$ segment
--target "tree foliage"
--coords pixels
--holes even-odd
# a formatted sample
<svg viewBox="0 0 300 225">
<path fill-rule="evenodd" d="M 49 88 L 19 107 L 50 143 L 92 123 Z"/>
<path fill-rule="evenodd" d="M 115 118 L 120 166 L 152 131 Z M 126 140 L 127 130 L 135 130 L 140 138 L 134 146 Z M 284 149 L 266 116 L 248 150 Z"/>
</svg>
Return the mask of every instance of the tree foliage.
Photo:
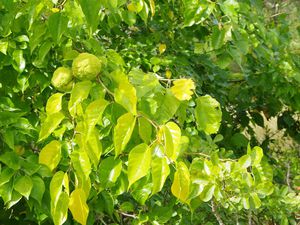
<svg viewBox="0 0 300 225">
<path fill-rule="evenodd" d="M 19 224 L 84 224 L 297 224 L 297 214 L 300 209 L 299 153 L 295 147 L 300 141 L 299 123 L 300 99 L 300 46 L 294 41 L 300 39 L 299 22 L 293 9 L 298 3 L 290 2 L 219 0 L 183 0 L 177 1 L 127 0 L 38 0 L 0 0 L 0 191 L 1 201 L 0 222 Z M 278 118 L 278 127 L 293 145 L 273 145 L 277 139 L 267 134 L 262 143 L 255 133 L 257 126 L 268 129 L 267 121 L 272 117 Z"/>
</svg>

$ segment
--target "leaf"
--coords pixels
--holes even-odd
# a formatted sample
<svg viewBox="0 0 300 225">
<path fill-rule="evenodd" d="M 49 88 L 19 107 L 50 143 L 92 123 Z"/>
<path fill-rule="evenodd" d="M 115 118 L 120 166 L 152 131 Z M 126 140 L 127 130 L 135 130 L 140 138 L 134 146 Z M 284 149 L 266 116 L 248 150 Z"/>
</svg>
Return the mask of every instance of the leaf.
<svg viewBox="0 0 300 225">
<path fill-rule="evenodd" d="M 117 180 L 121 173 L 122 169 L 122 161 L 119 159 L 114 159 L 113 155 L 112 157 L 107 158 L 102 161 L 101 162 L 99 168 L 99 179 L 101 187 L 105 188 L 108 187 L 112 186 Z"/>
<path fill-rule="evenodd" d="M 257 146 L 255 146 L 252 150 L 250 156 L 251 154 L 252 165 L 254 166 L 259 165 L 263 156 L 263 152 L 262 148 L 261 148 Z"/>
<path fill-rule="evenodd" d="M 39 154 L 39 163 L 48 166 L 51 171 L 52 171 L 56 168 L 60 161 L 61 157 L 61 145 L 59 141 L 53 140 L 43 148 Z"/>
<path fill-rule="evenodd" d="M 80 5 L 83 12 L 85 16 L 86 20 L 90 27 L 91 27 L 92 31 L 96 29 L 97 26 L 99 21 L 98 16 L 99 11 L 101 6 L 101 1 L 95 0 L 79 0 Z"/>
<path fill-rule="evenodd" d="M 152 17 L 155 15 L 155 1 L 153 0 L 149 0 L 151 13 Z"/>
<path fill-rule="evenodd" d="M 86 199 L 85 192 L 81 189 L 76 189 L 71 193 L 69 203 L 69 208 L 73 216 L 74 220 L 75 220 L 81 224 L 84 225 L 86 225 L 87 218 L 89 213 L 89 209 L 87 204 L 86 203 L 87 197 Z"/>
<path fill-rule="evenodd" d="M 167 47 L 166 44 L 160 43 L 159 46 L 159 52 L 160 54 L 164 53 Z"/>
<path fill-rule="evenodd" d="M 170 92 L 172 91 L 167 90 L 166 94 L 162 96 L 158 96 L 158 108 L 155 114 L 155 118 L 157 119 L 158 123 L 163 124 L 172 118 L 176 112 L 180 104 L 180 101 Z"/>
<path fill-rule="evenodd" d="M 151 166 L 152 184 L 153 182 L 152 195 L 153 195 L 156 193 L 161 191 L 166 180 L 170 172 L 169 166 L 166 158 L 164 157 L 155 157 L 152 161 Z"/>
<path fill-rule="evenodd" d="M 128 82 L 122 82 L 122 84 L 121 82 L 116 90 L 115 88 L 115 95 L 114 97 L 116 102 L 123 106 L 127 111 L 133 113 L 131 114 L 136 115 L 136 108 L 137 100 L 136 91 L 134 87 Z"/>
<path fill-rule="evenodd" d="M 211 134 L 217 133 L 218 130 L 220 126 L 220 124 L 222 117 L 222 112 L 220 108 L 220 104 L 215 99 L 208 95 L 206 95 L 201 97 L 197 98 L 196 103 L 197 105 L 195 109 L 195 114 L 198 130 L 203 130 L 206 134 L 210 135 Z"/>
<path fill-rule="evenodd" d="M 75 84 L 71 92 L 70 100 L 68 104 L 68 108 L 70 113 L 72 117 L 75 117 L 78 112 L 77 111 L 77 106 L 84 100 L 88 97 L 92 85 L 91 81 L 83 81 Z"/>
<path fill-rule="evenodd" d="M 14 50 L 12 57 L 13 57 L 14 61 L 13 65 L 15 70 L 21 73 L 22 72 L 24 71 L 26 64 L 23 54 L 23 51 L 21 50 Z"/>
<path fill-rule="evenodd" d="M 65 176 L 64 172 L 60 171 L 59 171 L 55 173 L 51 180 L 50 185 L 50 191 L 51 203 L 51 207 L 55 207 L 57 204 L 59 199 L 62 192 L 63 185 Z"/>
<path fill-rule="evenodd" d="M 7 51 L 9 43 L 8 41 L 0 40 L 0 52 L 4 54 L 5 56 L 7 53 Z"/>
<path fill-rule="evenodd" d="M 113 139 L 115 151 L 115 157 L 122 153 L 130 139 L 135 125 L 136 118 L 130 113 L 127 113 L 118 118 L 117 123 L 117 124 L 114 129 L 114 135 L 113 133 L 114 141 Z"/>
<path fill-rule="evenodd" d="M 214 26 L 212 30 L 214 31 L 212 31 L 211 42 L 212 46 L 214 49 L 218 49 L 222 47 L 224 44 L 225 39 L 226 29 L 221 29 L 221 30 L 217 27 L 219 26 Z"/>
<path fill-rule="evenodd" d="M 173 86 L 171 87 L 171 91 L 176 98 L 181 101 L 188 100 L 190 100 L 192 95 L 193 95 L 193 90 L 195 90 L 195 85 L 192 79 L 179 79 L 174 81 L 173 82 Z"/>
<path fill-rule="evenodd" d="M 68 213 L 69 197 L 67 193 L 63 192 L 59 195 L 59 197 L 57 203 L 54 207 L 51 208 L 51 214 L 53 219 L 54 225 L 60 225 L 64 224 L 64 223 L 67 219 Z"/>
<path fill-rule="evenodd" d="M 274 186 L 273 186 L 272 182 L 266 181 L 267 182 L 259 183 L 256 187 L 257 193 L 264 196 L 270 195 L 272 194 L 274 190 Z"/>
<path fill-rule="evenodd" d="M 6 167 L 5 168 L 1 170 L 0 177 L 0 187 L 5 184 L 9 182 L 11 178 L 14 174 L 14 170 L 10 168 Z"/>
<path fill-rule="evenodd" d="M 9 151 L 5 152 L 4 154 L 0 155 L 0 161 L 6 165 L 10 168 L 14 170 L 16 170 L 20 169 L 20 159 L 18 155 L 14 152 L 7 152 Z"/>
<path fill-rule="evenodd" d="M 36 200 L 37 200 L 41 207 L 42 203 L 42 199 L 45 191 L 45 185 L 43 180 L 38 176 L 33 176 L 32 179 L 33 186 L 31 192 L 30 196 Z"/>
<path fill-rule="evenodd" d="M 167 138 L 165 141 L 166 152 L 168 157 L 174 161 L 176 161 L 177 158 L 180 152 L 181 134 L 181 130 L 176 123 L 172 122 L 168 122 L 165 126 L 166 127 L 165 132 L 168 130 L 171 138 Z M 167 150 L 171 148 L 173 149 L 171 150 Z"/>
<path fill-rule="evenodd" d="M 139 135 L 142 140 L 146 143 L 149 143 L 151 139 L 152 133 L 152 126 L 150 122 L 146 119 L 142 117 L 139 117 L 138 119 L 138 123 Z"/>
<path fill-rule="evenodd" d="M 58 112 L 61 111 L 62 107 L 62 100 L 63 94 L 61 93 L 56 93 L 49 97 L 49 99 L 47 101 L 46 107 L 46 111 L 47 115 L 53 114 Z"/>
<path fill-rule="evenodd" d="M 256 209 L 260 207 L 261 205 L 261 201 L 257 194 L 258 193 L 251 193 L 250 196 L 249 201 L 250 199 L 250 204 L 251 208 Z"/>
<path fill-rule="evenodd" d="M 171 188 L 172 194 L 181 201 L 185 203 L 186 203 L 189 195 L 190 183 L 190 174 L 188 169 L 184 162 L 179 162 L 176 169 L 177 169 L 174 175 L 174 179 Z"/>
<path fill-rule="evenodd" d="M 90 103 L 87 107 L 85 113 L 85 121 L 86 125 L 88 128 L 88 132 L 87 137 L 99 121 L 101 125 L 102 123 L 102 115 L 105 109 L 109 103 L 105 100 L 103 99 L 99 99 Z"/>
<path fill-rule="evenodd" d="M 151 151 L 149 147 L 144 143 L 142 143 L 131 150 L 128 157 L 128 176 L 129 184 L 128 189 L 135 182 L 147 174 L 149 171 L 151 163 Z"/>
<path fill-rule="evenodd" d="M 76 172 L 76 175 L 82 178 L 88 178 L 91 172 L 91 166 L 89 158 L 86 152 L 79 149 L 80 150 L 77 150 L 73 151 L 70 157 L 74 168 Z"/>
<path fill-rule="evenodd" d="M 245 155 L 241 157 L 238 161 L 238 163 L 239 167 L 244 169 L 248 168 L 251 164 L 251 156 L 247 155 Z"/>
<path fill-rule="evenodd" d="M 42 122 L 41 129 L 39 135 L 39 140 L 37 141 L 40 141 L 48 137 L 58 126 L 64 118 L 65 117 L 63 113 L 59 112 L 58 112 L 47 116 L 46 120 Z"/>
<path fill-rule="evenodd" d="M 33 186 L 32 179 L 28 176 L 21 176 L 17 178 L 14 183 L 14 190 L 15 190 L 25 197 L 28 200 L 30 194 Z"/>
<path fill-rule="evenodd" d="M 89 133 L 86 149 L 86 151 L 89 157 L 90 161 L 94 164 L 95 168 L 97 168 L 102 152 L 102 147 L 101 143 L 99 139 L 99 134 L 97 130 L 95 128 L 92 133 L 91 131 L 90 135 Z"/>
<path fill-rule="evenodd" d="M 68 22 L 68 18 L 62 13 L 55 13 L 51 15 L 48 20 L 48 28 L 51 35 L 53 39 L 57 44 L 59 43 L 62 36 L 66 30 L 67 28 Z"/>
<path fill-rule="evenodd" d="M 205 202 L 207 202 L 211 200 L 213 196 L 215 188 L 215 185 L 213 184 L 208 184 L 210 185 L 206 185 L 200 195 L 201 200 Z"/>
<path fill-rule="evenodd" d="M 6 209 L 9 209 L 20 201 L 22 197 L 22 195 L 15 191 L 13 191 L 12 194 L 11 200 L 7 203 L 6 207 L 8 208 Z"/>
</svg>

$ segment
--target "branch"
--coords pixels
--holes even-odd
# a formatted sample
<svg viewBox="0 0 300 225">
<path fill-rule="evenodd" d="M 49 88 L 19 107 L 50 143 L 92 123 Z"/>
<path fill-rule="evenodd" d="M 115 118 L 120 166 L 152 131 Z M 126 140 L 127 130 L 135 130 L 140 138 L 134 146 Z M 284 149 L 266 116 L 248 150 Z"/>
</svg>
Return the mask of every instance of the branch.
<svg viewBox="0 0 300 225">
<path fill-rule="evenodd" d="M 212 213 L 213 213 L 217 220 L 219 224 L 220 225 L 225 225 L 222 220 L 218 212 L 217 212 L 215 203 L 212 198 L 211 203 Z"/>
</svg>

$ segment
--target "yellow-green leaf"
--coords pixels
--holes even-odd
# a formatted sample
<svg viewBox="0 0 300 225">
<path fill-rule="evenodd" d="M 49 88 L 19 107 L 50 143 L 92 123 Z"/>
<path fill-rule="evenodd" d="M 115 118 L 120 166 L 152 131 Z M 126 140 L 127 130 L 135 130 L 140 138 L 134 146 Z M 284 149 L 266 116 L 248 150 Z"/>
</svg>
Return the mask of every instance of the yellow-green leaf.
<svg viewBox="0 0 300 225">
<path fill-rule="evenodd" d="M 171 87 L 171 91 L 176 98 L 181 101 L 188 100 L 190 100 L 192 95 L 193 95 L 193 90 L 195 90 L 195 85 L 192 79 L 178 79 L 173 82 L 173 86 Z"/>
<path fill-rule="evenodd" d="M 59 171 L 55 173 L 51 180 L 50 185 L 50 189 L 51 205 L 56 206 L 57 203 L 59 198 L 62 191 L 63 184 L 64 178 L 64 172 L 60 171 Z"/>
<path fill-rule="evenodd" d="M 174 179 L 171 188 L 172 194 L 180 200 L 185 203 L 186 203 L 189 195 L 190 183 L 190 174 L 188 169 L 184 162 L 179 162 L 176 169 L 177 169 L 174 175 Z"/>
<path fill-rule="evenodd" d="M 51 96 L 50 97 L 47 101 L 46 107 L 46 111 L 47 115 L 48 115 L 59 112 L 62 108 L 62 100 L 63 94 L 61 93 L 56 93 Z"/>
<path fill-rule="evenodd" d="M 102 152 L 102 147 L 101 143 L 99 139 L 99 134 L 97 130 L 95 129 L 93 129 L 93 130 L 88 137 L 87 145 L 86 147 L 86 151 L 88 155 L 90 160 L 97 169 Z"/>
<path fill-rule="evenodd" d="M 86 225 L 86 223 L 89 211 L 88 205 L 86 203 L 87 198 L 84 191 L 81 189 L 76 189 L 71 193 L 69 203 L 69 208 L 72 214 L 74 219 L 78 222 L 83 225 Z"/>
<path fill-rule="evenodd" d="M 219 102 L 210 96 L 209 95 L 205 95 L 198 98 L 197 97 L 196 103 L 197 105 L 195 109 L 195 116 L 197 124 L 197 126 L 199 130 L 203 130 L 206 134 L 210 135 L 211 134 L 217 133 L 218 130 L 220 126 L 220 123 L 222 119 L 222 113 Z"/>
<path fill-rule="evenodd" d="M 78 106 L 82 101 L 88 97 L 92 85 L 91 81 L 81 81 L 83 82 L 76 83 L 73 88 L 71 92 L 71 95 L 70 100 L 68 104 L 68 108 L 70 113 L 72 117 L 75 117 L 77 113 L 78 115 L 77 109 L 78 111 Z"/>
<path fill-rule="evenodd" d="M 171 155 L 169 155 L 167 156 L 175 162 L 180 152 L 181 134 L 181 130 L 177 124 L 173 122 L 168 122 L 165 126 L 169 131 L 171 135 L 172 139 L 167 141 L 172 141 L 173 150 Z"/>
<path fill-rule="evenodd" d="M 57 203 L 54 207 L 53 205 L 51 209 L 51 214 L 53 219 L 54 225 L 62 225 L 67 219 L 68 213 L 69 197 L 67 193 L 63 192 L 59 195 L 59 197 Z"/>
<path fill-rule="evenodd" d="M 127 113 L 118 118 L 117 124 L 114 129 L 114 140 L 115 156 L 117 157 L 125 148 L 131 137 L 135 124 L 136 119 L 133 115 L 132 113 Z"/>
<path fill-rule="evenodd" d="M 16 179 L 14 183 L 14 189 L 26 198 L 28 199 L 32 189 L 33 185 L 31 178 L 28 176 L 21 176 Z"/>
<path fill-rule="evenodd" d="M 142 117 L 141 116 L 138 120 L 138 124 L 139 134 L 140 138 L 146 143 L 149 143 L 150 139 L 151 141 L 152 131 L 152 126 L 150 122 L 146 119 Z"/>
<path fill-rule="evenodd" d="M 149 0 L 150 4 L 150 7 L 152 18 L 155 14 L 155 1 L 153 0 Z"/>
<path fill-rule="evenodd" d="M 164 157 L 156 157 L 152 160 L 151 167 L 152 182 L 153 184 L 152 191 L 152 195 L 153 195 L 158 192 L 162 189 L 165 182 L 170 172 L 169 166 L 166 158 Z"/>
<path fill-rule="evenodd" d="M 53 140 L 55 141 L 52 141 L 44 147 L 41 151 L 39 155 L 39 163 L 48 166 L 51 171 L 56 168 L 60 161 L 61 157 L 61 144 L 59 141 Z"/>
<path fill-rule="evenodd" d="M 131 150 L 128 157 L 128 176 L 129 184 L 128 188 L 135 182 L 147 174 L 149 171 L 151 163 L 151 149 L 144 143 L 142 143 Z"/>
<path fill-rule="evenodd" d="M 58 112 L 56 113 L 55 113 L 48 115 L 46 119 L 42 122 L 41 129 L 39 135 L 39 141 L 40 141 L 48 137 L 58 126 L 64 118 L 65 117 L 63 113 L 59 112 Z"/>
<path fill-rule="evenodd" d="M 87 107 L 85 113 L 85 121 L 86 125 L 88 128 L 88 132 L 87 137 L 99 121 L 101 125 L 102 123 L 102 115 L 108 103 L 106 100 L 102 99 L 98 99 L 90 103 Z"/>
<path fill-rule="evenodd" d="M 137 100 L 136 89 L 128 82 L 121 82 L 123 83 L 119 83 L 119 85 L 117 89 L 115 91 L 115 101 L 124 107 L 127 111 L 133 113 L 131 114 L 136 115 L 136 108 Z"/>
</svg>

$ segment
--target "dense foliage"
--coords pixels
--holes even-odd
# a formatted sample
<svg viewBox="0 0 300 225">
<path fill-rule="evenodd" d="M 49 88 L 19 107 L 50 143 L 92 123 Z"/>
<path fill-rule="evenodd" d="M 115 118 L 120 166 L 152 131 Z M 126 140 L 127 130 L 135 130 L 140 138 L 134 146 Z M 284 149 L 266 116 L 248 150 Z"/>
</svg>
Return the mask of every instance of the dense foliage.
<svg viewBox="0 0 300 225">
<path fill-rule="evenodd" d="M 0 224 L 208 224 L 297 224 L 300 208 L 299 188 L 300 184 L 299 152 L 300 134 L 300 22 L 297 1 L 227 0 L 161 0 L 0 0 L 0 193 L 1 199 Z M 272 119 L 277 122 L 278 129 L 270 129 Z M 258 128 L 264 130 L 264 135 L 259 134 Z"/>
</svg>

